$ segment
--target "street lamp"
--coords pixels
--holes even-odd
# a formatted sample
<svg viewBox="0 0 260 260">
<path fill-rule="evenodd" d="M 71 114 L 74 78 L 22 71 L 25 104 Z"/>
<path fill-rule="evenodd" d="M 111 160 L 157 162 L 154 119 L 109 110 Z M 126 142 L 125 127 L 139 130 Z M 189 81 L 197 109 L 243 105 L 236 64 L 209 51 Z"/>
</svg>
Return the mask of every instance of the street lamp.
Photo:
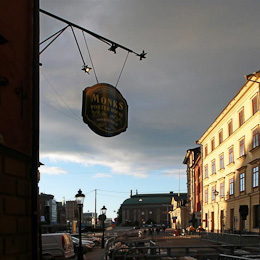
<svg viewBox="0 0 260 260">
<path fill-rule="evenodd" d="M 78 208 L 79 208 L 79 227 L 78 225 L 79 231 L 79 241 L 78 256 L 78 260 L 83 260 L 83 250 L 82 246 L 81 229 L 81 218 L 83 205 L 85 196 L 82 192 L 81 189 L 79 189 L 78 194 L 75 195 L 76 200 Z"/>
<path fill-rule="evenodd" d="M 103 230 L 102 241 L 102 248 L 104 248 L 104 233 L 105 229 L 104 226 L 104 222 L 106 218 L 106 213 L 107 209 L 104 205 L 101 209 L 102 217 Z"/>
<path fill-rule="evenodd" d="M 218 206 L 217 213 L 217 220 L 218 230 L 217 228 L 218 234 L 220 230 L 218 229 L 220 229 L 219 226 L 219 220 L 220 222 L 219 217 L 219 201 L 218 203 L 216 198 L 219 194 L 220 193 L 216 190 L 214 190 L 214 193 L 213 191 L 215 197 L 215 201 L 216 201 Z"/>
</svg>

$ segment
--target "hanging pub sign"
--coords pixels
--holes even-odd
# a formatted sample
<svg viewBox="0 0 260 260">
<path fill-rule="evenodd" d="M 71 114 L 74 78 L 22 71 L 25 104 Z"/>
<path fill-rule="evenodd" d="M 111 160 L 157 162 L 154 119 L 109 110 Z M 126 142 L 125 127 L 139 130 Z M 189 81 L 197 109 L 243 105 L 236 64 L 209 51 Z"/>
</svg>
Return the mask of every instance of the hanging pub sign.
<svg viewBox="0 0 260 260">
<path fill-rule="evenodd" d="M 110 137 L 115 136 L 126 130 L 128 123 L 128 106 L 126 101 L 118 90 L 113 86 L 109 84 L 105 83 L 100 83 L 90 87 L 85 88 L 83 92 L 83 100 L 82 111 L 83 121 L 97 134 L 106 137 Z"/>
</svg>

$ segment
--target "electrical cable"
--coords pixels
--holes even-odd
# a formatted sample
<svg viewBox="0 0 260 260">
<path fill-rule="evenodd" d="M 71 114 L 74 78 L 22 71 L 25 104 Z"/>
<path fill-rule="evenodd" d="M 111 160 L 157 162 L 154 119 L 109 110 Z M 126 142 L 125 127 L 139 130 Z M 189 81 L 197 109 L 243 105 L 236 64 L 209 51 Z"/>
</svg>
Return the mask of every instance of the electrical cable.
<svg viewBox="0 0 260 260">
<path fill-rule="evenodd" d="M 41 72 L 45 79 L 49 85 L 53 90 L 55 93 L 62 101 L 65 105 L 72 113 L 77 119 L 78 121 L 79 119 L 79 117 L 78 116 L 65 101 L 58 93 L 47 78 L 44 72 L 41 70 Z"/>
<path fill-rule="evenodd" d="M 99 83 L 96 72 L 92 58 L 90 54 L 89 47 L 88 46 L 84 32 L 82 30 L 82 32 L 85 42 L 88 52 L 91 63 L 91 65 L 93 69 L 97 83 Z"/>
<path fill-rule="evenodd" d="M 129 55 L 129 52 L 128 52 L 125 60 L 122 68 L 120 73 L 119 77 L 115 86 L 116 89 L 118 84 L 118 83 L 120 79 L 124 68 Z"/>
</svg>

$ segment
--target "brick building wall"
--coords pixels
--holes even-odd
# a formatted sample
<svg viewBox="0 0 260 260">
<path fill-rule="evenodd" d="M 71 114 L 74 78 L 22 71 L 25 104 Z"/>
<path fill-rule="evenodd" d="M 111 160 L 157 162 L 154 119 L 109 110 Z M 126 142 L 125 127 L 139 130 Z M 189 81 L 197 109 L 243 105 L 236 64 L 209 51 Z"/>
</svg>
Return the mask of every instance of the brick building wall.
<svg viewBox="0 0 260 260">
<path fill-rule="evenodd" d="M 35 202 L 37 198 L 37 167 L 38 161 L 33 159 L 36 153 L 33 153 L 33 90 L 39 88 L 39 84 L 34 84 L 35 75 L 34 70 L 34 57 L 33 52 L 35 46 L 33 42 L 34 36 L 34 8 L 38 1 L 36 0 L 23 0 L 15 1 L 1 0 L 0 3 L 0 114 L 0 260 L 10 260 L 37 259 L 38 246 L 37 241 L 32 234 L 37 234 L 37 222 L 35 226 L 33 220 L 37 215 L 32 212 L 32 204 L 37 209 L 32 202 L 33 197 Z M 32 196 L 32 188 L 36 189 L 34 193 L 36 196 Z"/>
</svg>

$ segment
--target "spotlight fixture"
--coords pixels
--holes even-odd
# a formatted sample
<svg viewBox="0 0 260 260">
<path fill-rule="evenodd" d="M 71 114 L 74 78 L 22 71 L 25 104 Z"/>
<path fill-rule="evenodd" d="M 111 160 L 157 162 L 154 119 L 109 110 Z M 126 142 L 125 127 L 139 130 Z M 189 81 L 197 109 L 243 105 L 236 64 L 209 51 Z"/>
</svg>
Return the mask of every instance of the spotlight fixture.
<svg viewBox="0 0 260 260">
<path fill-rule="evenodd" d="M 116 48 L 118 48 L 118 46 L 116 44 L 112 43 L 111 47 L 107 50 L 114 52 L 116 55 Z"/>
<path fill-rule="evenodd" d="M 147 58 L 145 56 L 147 53 L 144 52 L 144 49 L 143 52 L 140 54 L 138 54 L 136 55 L 140 57 L 140 60 Z"/>
<path fill-rule="evenodd" d="M 87 73 L 89 74 L 89 73 L 92 68 L 87 65 L 83 65 L 83 66 L 82 70 Z"/>
</svg>

